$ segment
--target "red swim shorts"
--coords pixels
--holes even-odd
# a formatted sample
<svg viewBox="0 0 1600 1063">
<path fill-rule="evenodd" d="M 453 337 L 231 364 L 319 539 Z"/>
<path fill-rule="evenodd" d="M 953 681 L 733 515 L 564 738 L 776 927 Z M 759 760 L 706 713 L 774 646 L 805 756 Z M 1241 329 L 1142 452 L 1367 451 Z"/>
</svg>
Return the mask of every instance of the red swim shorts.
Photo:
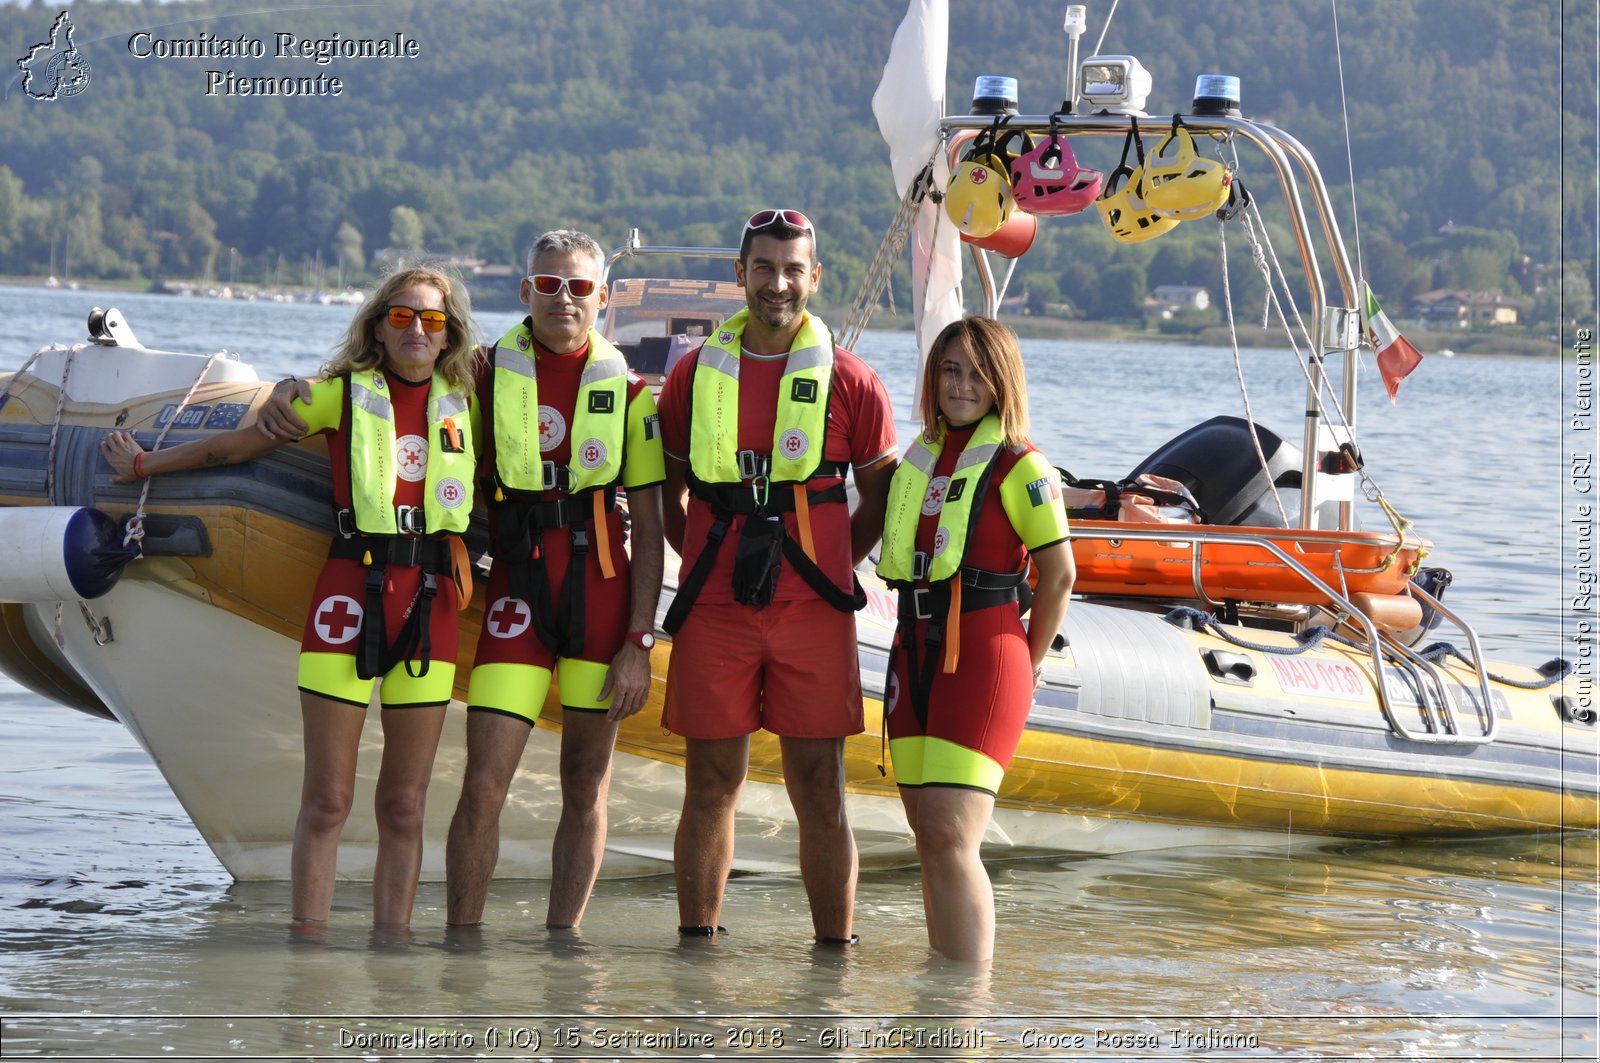
<svg viewBox="0 0 1600 1063">
<path fill-rule="evenodd" d="M 685 738 L 712 739 L 739 737 L 763 729 L 785 738 L 841 738 L 864 730 L 862 694 L 854 614 L 838 611 L 821 600 L 813 598 L 758 607 L 733 604 L 696 604 L 673 640 L 662 727 Z"/>
</svg>

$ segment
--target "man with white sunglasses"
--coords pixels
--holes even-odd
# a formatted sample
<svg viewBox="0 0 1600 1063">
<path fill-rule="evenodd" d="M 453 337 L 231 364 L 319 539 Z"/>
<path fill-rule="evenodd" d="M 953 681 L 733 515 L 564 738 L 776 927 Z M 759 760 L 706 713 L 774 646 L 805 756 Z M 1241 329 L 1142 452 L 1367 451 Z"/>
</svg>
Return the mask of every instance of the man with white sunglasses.
<svg viewBox="0 0 1600 1063">
<path fill-rule="evenodd" d="M 821 281 L 813 225 L 799 210 L 769 209 L 754 214 L 744 226 L 734 278 L 744 287 L 748 303 L 671 371 L 660 395 L 667 459 L 664 519 L 668 538 L 683 558 L 678 590 L 664 625 L 674 636 L 662 725 L 686 741 L 685 797 L 674 851 L 681 937 L 715 938 L 733 856 L 736 806 L 748 772 L 751 734 L 761 729 L 778 736 L 785 786 L 799 825 L 799 858 L 816 940 L 821 945 L 854 945 L 853 908 L 858 859 L 844 804 L 844 739 L 864 728 L 854 613 L 865 601 L 853 572 L 882 534 L 888 486 L 896 464 L 896 434 L 887 393 L 871 367 L 833 342 L 832 333 L 805 307 Z M 851 513 L 843 483 L 853 468 L 857 506 Z"/>
<path fill-rule="evenodd" d="M 468 692 L 467 767 L 447 846 L 448 922 L 454 926 L 480 923 L 498 854 L 499 820 L 525 745 L 555 678 L 562 710 L 560 772 L 563 801 L 554 843 L 547 928 L 578 926 L 602 863 L 607 827 L 606 802 L 618 724 L 644 707 L 651 683 L 650 651 L 663 568 L 660 486 L 664 475 L 658 416 L 651 391 L 594 327 L 609 294 L 601 279 L 605 252 L 587 233 L 558 229 L 541 236 L 532 247 L 519 293 L 530 314 L 498 340 L 478 391 L 484 420 L 480 494 L 488 503 L 494 561 L 486 588 L 484 621 Z M 631 560 L 616 499 L 618 486 L 625 490 L 633 544 Z"/>
</svg>

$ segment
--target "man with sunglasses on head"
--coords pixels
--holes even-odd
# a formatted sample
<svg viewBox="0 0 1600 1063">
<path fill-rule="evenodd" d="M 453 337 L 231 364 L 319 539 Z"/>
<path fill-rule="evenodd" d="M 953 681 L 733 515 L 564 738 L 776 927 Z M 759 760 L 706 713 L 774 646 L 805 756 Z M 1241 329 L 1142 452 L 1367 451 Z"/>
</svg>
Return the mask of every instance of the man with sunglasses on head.
<svg viewBox="0 0 1600 1063">
<path fill-rule="evenodd" d="M 799 826 L 799 859 L 818 943 L 852 944 L 857 855 L 844 804 L 844 738 L 864 729 L 854 611 L 865 602 L 853 571 L 880 537 L 898 447 L 890 404 L 881 380 L 861 359 L 834 344 L 830 330 L 805 308 L 821 277 L 814 228 L 803 213 L 782 209 L 758 211 L 745 225 L 734 276 L 746 291 L 747 307 L 720 325 L 699 350 L 672 369 L 661 394 L 666 460 L 665 522 L 667 537 L 684 559 L 677 594 L 664 626 L 675 635 L 662 725 L 686 741 L 685 798 L 674 849 L 681 936 L 716 936 L 734 851 L 735 809 L 748 769 L 750 735 L 763 728 L 778 737 L 786 786 Z M 848 507 L 844 477 L 853 468 L 859 501 L 853 514 Z"/>
<path fill-rule="evenodd" d="M 659 423 L 651 391 L 593 326 L 609 295 L 601 279 L 605 252 L 587 233 L 559 229 L 540 236 L 531 250 L 519 293 L 530 314 L 481 354 L 476 392 L 482 415 L 478 494 L 488 505 L 493 561 L 486 587 L 484 619 L 468 688 L 467 769 L 447 842 L 448 924 L 480 924 L 499 851 L 499 819 L 524 749 L 555 679 L 562 707 L 560 767 L 562 809 L 554 840 L 547 928 L 571 928 L 579 925 L 602 863 L 607 827 L 606 801 L 618 723 L 645 707 L 651 682 L 650 649 L 663 569 L 661 485 L 664 475 Z M 618 486 L 625 488 L 633 543 L 631 560 L 616 499 Z M 262 419 L 271 425 L 285 414 L 280 408 Z"/>
</svg>

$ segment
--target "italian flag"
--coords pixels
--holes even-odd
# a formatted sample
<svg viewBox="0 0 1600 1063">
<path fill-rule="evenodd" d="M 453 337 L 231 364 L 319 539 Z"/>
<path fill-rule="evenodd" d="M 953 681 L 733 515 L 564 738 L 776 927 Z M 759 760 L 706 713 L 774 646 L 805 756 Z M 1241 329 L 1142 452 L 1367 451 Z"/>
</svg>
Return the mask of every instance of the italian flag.
<svg viewBox="0 0 1600 1063">
<path fill-rule="evenodd" d="M 1026 489 L 1032 506 L 1038 507 L 1061 497 L 1059 486 L 1053 477 L 1044 477 L 1028 484 Z"/>
<path fill-rule="evenodd" d="M 1370 287 L 1363 283 L 1365 305 L 1363 310 L 1366 340 L 1377 353 L 1377 364 L 1391 403 L 1395 403 L 1400 382 L 1419 365 L 1424 357 L 1398 331 L 1383 312 Z"/>
</svg>

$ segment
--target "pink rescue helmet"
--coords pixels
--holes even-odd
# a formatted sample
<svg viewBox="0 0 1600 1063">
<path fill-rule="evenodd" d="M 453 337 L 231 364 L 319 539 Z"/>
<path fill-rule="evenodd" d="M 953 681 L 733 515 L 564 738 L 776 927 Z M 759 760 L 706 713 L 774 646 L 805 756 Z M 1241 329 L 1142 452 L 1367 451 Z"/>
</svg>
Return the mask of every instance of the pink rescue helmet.
<svg viewBox="0 0 1600 1063">
<path fill-rule="evenodd" d="M 1104 176 L 1100 171 L 1079 166 L 1066 138 L 1053 130 L 1048 136 L 1036 142 L 1026 133 L 1026 149 L 1010 161 L 1009 168 L 1017 208 L 1035 215 L 1069 215 L 1084 211 L 1097 199 L 1103 187 Z"/>
</svg>

